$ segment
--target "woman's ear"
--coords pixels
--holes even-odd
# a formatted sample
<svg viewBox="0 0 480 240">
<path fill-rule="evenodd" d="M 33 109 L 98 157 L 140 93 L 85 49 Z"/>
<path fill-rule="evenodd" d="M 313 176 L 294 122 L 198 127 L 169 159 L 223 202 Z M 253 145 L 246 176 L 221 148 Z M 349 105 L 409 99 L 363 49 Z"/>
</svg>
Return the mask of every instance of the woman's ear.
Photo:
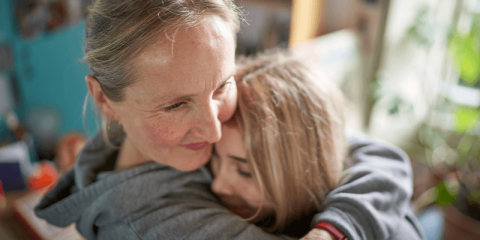
<svg viewBox="0 0 480 240">
<path fill-rule="evenodd" d="M 88 87 L 90 93 L 100 109 L 101 109 L 105 116 L 111 120 L 118 121 L 119 117 L 115 114 L 115 112 L 111 106 L 111 101 L 108 100 L 108 99 L 102 90 L 97 80 L 94 76 L 88 75 L 85 78 L 86 83 Z"/>
</svg>

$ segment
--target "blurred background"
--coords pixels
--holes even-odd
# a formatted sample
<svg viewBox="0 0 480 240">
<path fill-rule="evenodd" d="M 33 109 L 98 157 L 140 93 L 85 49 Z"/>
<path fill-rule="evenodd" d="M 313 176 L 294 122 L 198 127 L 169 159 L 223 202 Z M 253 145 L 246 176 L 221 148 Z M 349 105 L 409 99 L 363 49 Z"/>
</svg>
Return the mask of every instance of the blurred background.
<svg viewBox="0 0 480 240">
<path fill-rule="evenodd" d="M 480 0 L 237 0 L 245 15 L 237 40 L 237 54 L 249 55 L 272 48 L 284 48 L 314 64 L 340 86 L 347 99 L 347 135 L 360 131 L 398 146 L 407 152 L 411 159 L 414 176 L 414 191 L 412 201 L 428 239 L 480 239 Z M 34 218 L 32 211 L 39 195 L 31 194 L 54 184 L 59 175 L 71 168 L 76 155 L 86 140 L 98 130 L 100 125 L 93 107 L 87 97 L 87 88 L 83 78 L 90 70 L 83 60 L 85 13 L 89 0 L 0 0 L 0 184 L 0 239 L 73 239 L 78 237 L 69 231 L 54 228 Z M 13 224 L 20 217 L 22 224 Z"/>
</svg>

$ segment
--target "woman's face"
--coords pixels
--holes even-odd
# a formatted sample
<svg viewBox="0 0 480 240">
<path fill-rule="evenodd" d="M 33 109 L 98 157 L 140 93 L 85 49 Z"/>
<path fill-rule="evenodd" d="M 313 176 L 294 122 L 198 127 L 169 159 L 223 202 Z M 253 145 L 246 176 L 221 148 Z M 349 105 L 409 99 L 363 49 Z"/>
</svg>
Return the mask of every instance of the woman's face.
<svg viewBox="0 0 480 240">
<path fill-rule="evenodd" d="M 221 129 L 223 134 L 221 140 L 215 144 L 215 149 L 211 159 L 211 168 L 214 178 L 212 185 L 212 190 L 217 194 L 221 201 L 229 210 L 242 217 L 247 218 L 253 216 L 262 203 L 262 197 L 260 192 L 252 177 L 252 174 L 247 163 L 243 140 L 239 129 L 231 126 L 225 126 Z M 272 213 L 272 209 L 267 202 L 264 202 L 264 207 L 259 217 L 264 217 Z"/>
<path fill-rule="evenodd" d="M 217 142 L 221 137 L 221 122 L 228 120 L 235 111 L 237 99 L 237 89 L 233 76 L 235 69 L 234 57 L 235 53 L 235 43 L 231 28 L 226 22 L 217 17 L 206 17 L 204 21 L 195 27 L 187 28 L 180 28 L 165 35 L 159 36 L 157 42 L 148 47 L 132 61 L 132 65 L 134 70 L 136 82 L 125 89 L 125 100 L 119 103 L 111 102 L 112 108 L 120 120 L 128 137 L 138 154 L 146 161 L 152 160 L 183 171 L 188 171 L 196 169 L 205 164 L 211 155 L 212 143 Z"/>
</svg>

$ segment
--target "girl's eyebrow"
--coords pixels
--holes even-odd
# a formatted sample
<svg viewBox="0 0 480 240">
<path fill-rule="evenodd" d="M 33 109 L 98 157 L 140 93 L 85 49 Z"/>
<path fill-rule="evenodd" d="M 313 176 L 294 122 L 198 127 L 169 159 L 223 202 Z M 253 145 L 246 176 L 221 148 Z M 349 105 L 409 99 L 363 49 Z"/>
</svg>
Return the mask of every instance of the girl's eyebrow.
<svg viewBox="0 0 480 240">
<path fill-rule="evenodd" d="M 229 155 L 227 156 L 235 160 L 240 162 L 247 163 L 247 160 L 246 159 L 234 156 Z"/>
</svg>

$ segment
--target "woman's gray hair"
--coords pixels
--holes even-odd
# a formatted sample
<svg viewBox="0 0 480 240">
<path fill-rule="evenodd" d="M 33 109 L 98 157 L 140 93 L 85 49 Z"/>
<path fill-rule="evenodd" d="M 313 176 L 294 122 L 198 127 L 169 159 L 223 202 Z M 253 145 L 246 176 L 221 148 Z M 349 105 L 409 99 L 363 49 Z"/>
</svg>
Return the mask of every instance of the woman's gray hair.
<svg viewBox="0 0 480 240">
<path fill-rule="evenodd" d="M 97 0 L 89 7 L 86 25 L 86 38 L 85 61 L 89 64 L 92 75 L 96 78 L 104 93 L 111 101 L 119 102 L 124 99 L 124 88 L 130 85 L 135 81 L 134 77 L 136 73 L 132 67 L 131 61 L 147 46 L 153 43 L 159 34 L 165 34 L 180 27 L 191 27 L 201 22 L 205 16 L 218 16 L 227 22 L 232 28 L 234 35 L 239 27 L 239 12 L 233 0 L 145 0 L 141 1 L 135 0 Z"/>
<path fill-rule="evenodd" d="M 234 37 L 239 28 L 239 11 L 233 0 L 95 0 L 88 9 L 88 15 L 86 23 L 86 44 L 84 60 L 88 63 L 92 74 L 97 80 L 103 92 L 107 98 L 114 102 L 120 102 L 124 100 L 124 89 L 135 82 L 136 73 L 133 68 L 132 60 L 148 46 L 158 39 L 162 33 L 168 39 L 168 33 L 182 27 L 193 27 L 200 23 L 208 16 L 218 16 L 230 25 Z M 110 126 L 112 122 L 100 112 L 104 139 L 110 147 L 117 147 L 111 141 Z M 123 131 L 119 123 L 115 123 L 115 132 Z M 84 119 L 88 102 L 88 93 L 83 110 Z M 118 137 L 124 134 L 114 134 Z"/>
</svg>

